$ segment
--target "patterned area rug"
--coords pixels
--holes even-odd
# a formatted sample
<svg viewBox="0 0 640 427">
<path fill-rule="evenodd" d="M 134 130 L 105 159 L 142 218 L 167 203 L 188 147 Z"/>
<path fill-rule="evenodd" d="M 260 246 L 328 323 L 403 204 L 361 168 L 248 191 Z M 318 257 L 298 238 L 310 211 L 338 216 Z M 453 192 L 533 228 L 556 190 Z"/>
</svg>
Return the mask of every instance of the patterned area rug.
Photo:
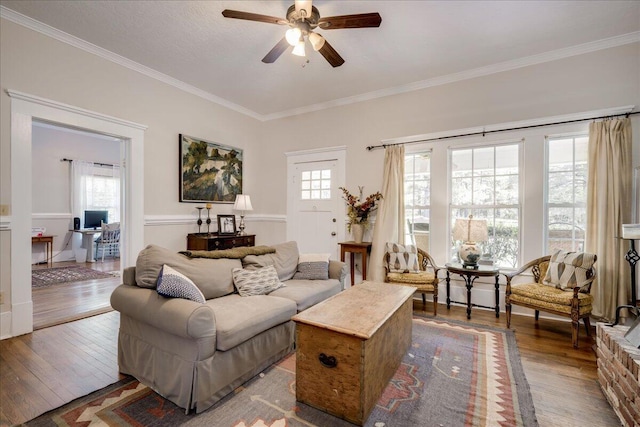
<svg viewBox="0 0 640 427">
<path fill-rule="evenodd" d="M 103 272 L 79 266 L 72 265 L 72 266 L 59 267 L 43 269 L 32 270 L 32 288 L 38 288 L 45 287 L 57 284 L 113 277 L 119 275 L 119 272 Z"/>
<path fill-rule="evenodd" d="M 400 367 L 387 387 L 365 425 L 370 427 L 443 426 L 537 426 L 532 399 L 522 368 L 513 332 L 494 328 L 422 318 L 413 318 L 413 342 Z M 186 416 L 184 411 L 132 378 L 128 378 L 41 416 L 27 423 L 28 426 L 69 425 L 167 426 L 184 425 L 190 426 L 273 427 L 352 426 L 352 424 L 295 401 L 295 354 L 292 354 L 246 383 L 213 407 L 199 415 L 192 413 Z"/>
</svg>

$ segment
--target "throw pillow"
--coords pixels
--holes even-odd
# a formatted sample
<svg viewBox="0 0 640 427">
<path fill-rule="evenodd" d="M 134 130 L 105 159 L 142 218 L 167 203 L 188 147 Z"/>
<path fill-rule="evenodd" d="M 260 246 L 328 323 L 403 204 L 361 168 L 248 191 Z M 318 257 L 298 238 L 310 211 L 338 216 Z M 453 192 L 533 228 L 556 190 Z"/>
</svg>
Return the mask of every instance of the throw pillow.
<svg viewBox="0 0 640 427">
<path fill-rule="evenodd" d="M 588 280 L 587 273 L 592 267 L 596 260 L 596 256 L 594 254 L 579 252 L 571 252 L 558 250 L 550 257 L 549 266 L 545 276 L 544 283 L 562 289 L 572 289 L 577 286 L 580 287 Z"/>
<path fill-rule="evenodd" d="M 292 279 L 311 280 L 327 280 L 329 277 L 329 262 L 330 254 L 301 254 L 299 257 L 297 270 Z"/>
<path fill-rule="evenodd" d="M 242 264 L 244 268 L 253 269 L 264 267 L 268 265 L 274 265 L 280 281 L 285 281 L 291 279 L 297 270 L 298 259 L 299 253 L 296 241 L 287 242 L 271 245 L 277 252 L 263 255 L 248 255 L 242 259 Z"/>
<path fill-rule="evenodd" d="M 390 242 L 386 244 L 386 251 L 388 254 L 388 265 L 387 265 L 389 272 L 402 273 L 418 273 L 420 272 L 417 247 L 413 245 L 402 245 Z"/>
<path fill-rule="evenodd" d="M 246 269 L 236 268 L 232 270 L 233 280 L 239 294 L 243 297 L 257 295 L 265 295 L 283 286 L 278 277 L 277 272 L 273 264 L 265 267 L 257 269 Z"/>
<path fill-rule="evenodd" d="M 157 293 L 163 296 L 173 298 L 181 298 L 190 300 L 204 304 L 206 302 L 203 294 L 197 286 L 188 277 L 167 265 L 163 265 L 158 278 L 157 285 Z"/>
</svg>

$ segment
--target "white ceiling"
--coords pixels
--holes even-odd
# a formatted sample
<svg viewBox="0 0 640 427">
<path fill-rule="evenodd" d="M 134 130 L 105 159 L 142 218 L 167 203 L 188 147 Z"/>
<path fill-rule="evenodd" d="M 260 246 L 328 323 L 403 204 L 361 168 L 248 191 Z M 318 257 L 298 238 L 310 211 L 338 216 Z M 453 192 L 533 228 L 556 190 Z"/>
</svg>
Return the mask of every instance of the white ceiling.
<svg viewBox="0 0 640 427">
<path fill-rule="evenodd" d="M 263 23 L 224 18 L 221 13 L 224 8 L 283 17 L 294 0 L 254 1 L 59 1 L 0 0 L 2 16 L 52 35 L 249 115 L 264 120 L 436 85 L 623 44 L 640 41 L 640 1 L 345 1 L 313 0 L 322 17 L 378 11 L 382 17 L 381 28 L 319 30 L 346 61 L 341 67 L 332 68 L 319 53 L 307 49 L 308 63 L 286 52 L 273 64 L 262 63 L 261 59 L 282 38 L 287 27 Z"/>
</svg>

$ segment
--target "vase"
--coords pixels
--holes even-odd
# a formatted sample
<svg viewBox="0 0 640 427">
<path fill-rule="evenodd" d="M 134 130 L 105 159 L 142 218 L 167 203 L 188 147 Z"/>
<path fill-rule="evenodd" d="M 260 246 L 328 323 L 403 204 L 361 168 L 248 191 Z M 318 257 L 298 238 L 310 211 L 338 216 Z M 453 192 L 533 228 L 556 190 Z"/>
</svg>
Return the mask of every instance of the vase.
<svg viewBox="0 0 640 427">
<path fill-rule="evenodd" d="M 362 224 L 352 224 L 351 226 L 351 230 L 353 237 L 353 238 L 356 243 L 362 243 L 363 241 L 364 227 Z"/>
</svg>

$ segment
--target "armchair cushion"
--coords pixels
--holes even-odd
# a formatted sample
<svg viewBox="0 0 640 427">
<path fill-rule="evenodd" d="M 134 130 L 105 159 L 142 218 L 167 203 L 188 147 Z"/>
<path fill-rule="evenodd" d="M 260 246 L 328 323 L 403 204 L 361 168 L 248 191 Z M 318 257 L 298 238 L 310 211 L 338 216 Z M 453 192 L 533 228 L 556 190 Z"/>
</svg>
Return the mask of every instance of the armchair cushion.
<svg viewBox="0 0 640 427">
<path fill-rule="evenodd" d="M 510 296 L 511 303 L 521 303 L 530 306 L 536 306 L 543 310 L 559 311 L 567 314 L 571 314 L 571 306 L 574 293 L 572 290 L 564 290 L 549 286 L 535 283 L 512 285 L 511 290 L 512 292 Z M 586 314 L 591 312 L 592 308 L 593 297 L 590 294 L 578 292 L 579 310 L 580 314 Z"/>
<path fill-rule="evenodd" d="M 558 288 L 563 289 L 571 289 L 575 287 L 579 287 L 586 283 L 589 278 L 587 274 L 595 262 L 596 258 L 594 254 L 570 252 L 558 250 L 550 257 L 549 266 L 544 277 L 544 283 L 553 285 Z"/>
<path fill-rule="evenodd" d="M 388 271 L 394 273 L 416 273 L 420 272 L 417 248 L 413 245 L 402 245 L 395 243 L 388 242 L 386 245 L 386 251 L 388 255 L 387 264 Z"/>
</svg>

